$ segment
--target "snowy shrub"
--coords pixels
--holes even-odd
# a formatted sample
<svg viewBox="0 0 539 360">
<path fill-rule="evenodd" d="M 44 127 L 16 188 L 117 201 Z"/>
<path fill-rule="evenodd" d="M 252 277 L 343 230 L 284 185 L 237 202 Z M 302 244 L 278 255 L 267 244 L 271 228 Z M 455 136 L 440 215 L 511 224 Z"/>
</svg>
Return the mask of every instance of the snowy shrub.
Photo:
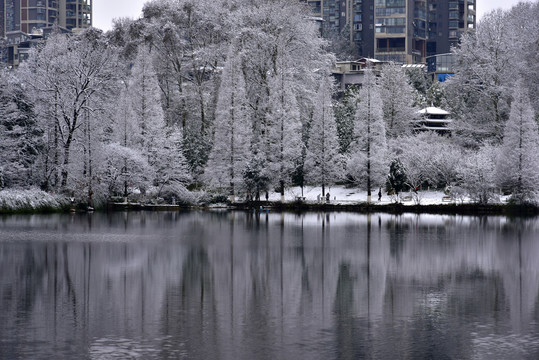
<svg viewBox="0 0 539 360">
<path fill-rule="evenodd" d="M 469 152 L 465 154 L 465 158 L 458 168 L 458 174 L 460 186 L 468 195 L 472 201 L 482 204 L 486 204 L 493 200 L 496 191 L 495 176 L 495 162 L 497 150 L 494 146 L 487 145 L 474 152 Z"/>
<path fill-rule="evenodd" d="M 467 189 L 463 187 L 459 186 L 452 186 L 450 189 L 449 195 L 462 204 L 463 204 L 467 197 L 468 193 Z"/>
<path fill-rule="evenodd" d="M 180 205 L 194 205 L 198 203 L 199 199 L 196 192 L 191 192 L 187 189 L 180 183 L 175 182 L 175 183 L 168 184 L 163 187 L 160 193 L 161 196 L 164 200 L 164 202 L 170 204 L 174 202 Z"/>
<path fill-rule="evenodd" d="M 392 141 L 390 146 L 394 156 L 399 158 L 406 169 L 406 173 L 409 186 L 414 189 L 426 184 L 436 187 L 450 185 L 456 181 L 458 173 L 457 169 L 462 160 L 462 151 L 446 137 L 440 135 L 433 132 L 425 132 L 408 136 L 402 136 Z"/>
<path fill-rule="evenodd" d="M 415 205 L 421 205 L 421 203 L 423 199 L 425 196 L 424 192 L 420 191 L 413 191 L 412 194 L 412 199 Z"/>
<path fill-rule="evenodd" d="M 36 189 L 22 190 L 11 189 L 0 191 L 0 213 L 5 212 L 21 212 L 44 211 L 55 211 L 65 209 L 69 206 L 69 201 L 65 198 L 60 196 L 54 195 Z"/>
</svg>

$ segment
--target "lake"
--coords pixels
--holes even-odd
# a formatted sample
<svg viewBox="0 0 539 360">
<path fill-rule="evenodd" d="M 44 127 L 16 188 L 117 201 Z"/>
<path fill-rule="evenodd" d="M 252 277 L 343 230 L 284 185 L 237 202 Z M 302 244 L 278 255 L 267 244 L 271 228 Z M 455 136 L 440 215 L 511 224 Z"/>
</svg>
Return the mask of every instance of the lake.
<svg viewBox="0 0 539 360">
<path fill-rule="evenodd" d="M 0 359 L 401 359 L 539 359 L 539 219 L 449 216 L 334 213 L 257 213 L 222 211 L 197 211 L 189 212 L 147 212 L 0 216 Z"/>
</svg>

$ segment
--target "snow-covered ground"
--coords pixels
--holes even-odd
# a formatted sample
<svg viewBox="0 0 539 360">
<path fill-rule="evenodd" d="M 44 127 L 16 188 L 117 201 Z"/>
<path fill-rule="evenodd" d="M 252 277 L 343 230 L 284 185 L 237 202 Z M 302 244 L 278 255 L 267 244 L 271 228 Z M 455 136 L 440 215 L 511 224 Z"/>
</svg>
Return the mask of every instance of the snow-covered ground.
<svg viewBox="0 0 539 360">
<path fill-rule="evenodd" d="M 468 198 L 461 199 L 449 198 L 445 197 L 444 191 L 421 191 L 416 194 L 406 192 L 401 194 L 401 202 L 405 205 L 416 205 L 419 198 L 419 204 L 424 205 L 447 204 L 453 203 L 470 202 Z M 330 203 L 335 204 L 350 204 L 363 202 L 367 202 L 367 192 L 358 190 L 357 188 L 350 188 L 343 186 L 334 186 L 326 189 L 330 194 Z M 300 187 L 290 187 L 285 192 L 285 201 L 290 202 L 294 201 L 299 197 L 304 196 L 306 202 L 316 203 L 321 195 L 321 187 L 305 187 L 302 192 Z M 378 188 L 372 190 L 372 202 L 375 204 L 390 204 L 396 201 L 395 196 L 391 196 L 382 191 L 382 199 L 378 202 Z M 275 192 L 270 192 L 269 197 L 269 201 L 280 201 L 280 194 Z M 261 200 L 265 200 L 264 194 L 261 194 Z"/>
</svg>

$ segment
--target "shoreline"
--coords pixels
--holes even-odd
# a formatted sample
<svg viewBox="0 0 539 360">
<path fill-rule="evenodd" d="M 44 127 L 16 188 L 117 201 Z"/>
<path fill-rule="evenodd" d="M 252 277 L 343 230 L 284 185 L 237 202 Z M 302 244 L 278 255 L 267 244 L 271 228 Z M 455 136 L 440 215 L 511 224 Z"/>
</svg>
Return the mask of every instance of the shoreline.
<svg viewBox="0 0 539 360">
<path fill-rule="evenodd" d="M 366 214 L 375 213 L 401 214 L 406 213 L 427 214 L 481 216 L 487 215 L 510 216 L 539 216 L 539 207 L 530 205 L 492 204 L 483 205 L 471 203 L 460 204 L 452 203 L 448 204 L 406 205 L 401 203 L 381 204 L 369 204 L 365 202 L 352 203 L 348 204 L 332 203 L 286 202 L 255 201 L 217 205 L 156 205 L 133 203 L 109 203 L 104 211 L 172 211 L 211 210 L 266 211 L 314 212 L 353 212 Z"/>
<path fill-rule="evenodd" d="M 491 204 L 482 205 L 470 203 L 460 204 L 453 203 L 447 204 L 411 205 L 406 205 L 401 203 L 381 204 L 369 204 L 365 202 L 361 202 L 352 204 L 311 203 L 299 202 L 286 203 L 274 202 L 254 202 L 252 203 L 236 203 L 226 207 L 235 210 L 259 210 L 261 205 L 263 209 L 282 211 L 286 211 L 303 212 L 307 211 L 342 212 L 354 212 L 368 214 L 373 213 L 401 214 L 405 213 L 426 214 L 479 216 L 486 215 L 519 216 L 535 216 L 539 215 L 539 207 L 531 205 Z"/>
<path fill-rule="evenodd" d="M 365 214 L 382 213 L 399 215 L 404 213 L 450 215 L 481 216 L 493 215 L 498 216 L 539 216 L 539 207 L 534 205 L 490 204 L 483 205 L 472 203 L 427 204 L 423 205 L 397 203 L 383 204 L 369 204 L 365 202 L 349 203 L 350 204 L 334 203 L 288 202 L 254 201 L 237 203 L 206 205 L 181 205 L 159 204 L 123 203 L 109 203 L 104 207 L 95 209 L 96 212 L 141 211 L 161 211 L 224 210 L 269 212 L 274 211 L 281 212 L 285 211 L 292 212 L 353 212 Z M 64 213 L 88 213 L 95 212 L 81 209 L 69 209 L 65 207 L 54 209 L 50 208 L 36 209 L 22 209 L 14 210 L 0 209 L 0 215 L 39 214 Z"/>
</svg>

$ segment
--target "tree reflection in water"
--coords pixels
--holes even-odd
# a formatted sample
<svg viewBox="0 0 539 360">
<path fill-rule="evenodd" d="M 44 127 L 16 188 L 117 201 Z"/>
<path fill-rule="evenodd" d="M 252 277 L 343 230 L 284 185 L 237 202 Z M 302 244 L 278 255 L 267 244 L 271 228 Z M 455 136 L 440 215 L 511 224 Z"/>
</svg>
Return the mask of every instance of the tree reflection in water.
<svg viewBox="0 0 539 360">
<path fill-rule="evenodd" d="M 272 359 L 277 358 L 475 358 L 539 358 L 539 261 L 539 221 L 534 219 L 416 215 L 302 214 L 224 212 L 124 213 L 81 215 L 4 216 L 0 218 L 0 357 L 13 358 L 172 358 Z"/>
</svg>

